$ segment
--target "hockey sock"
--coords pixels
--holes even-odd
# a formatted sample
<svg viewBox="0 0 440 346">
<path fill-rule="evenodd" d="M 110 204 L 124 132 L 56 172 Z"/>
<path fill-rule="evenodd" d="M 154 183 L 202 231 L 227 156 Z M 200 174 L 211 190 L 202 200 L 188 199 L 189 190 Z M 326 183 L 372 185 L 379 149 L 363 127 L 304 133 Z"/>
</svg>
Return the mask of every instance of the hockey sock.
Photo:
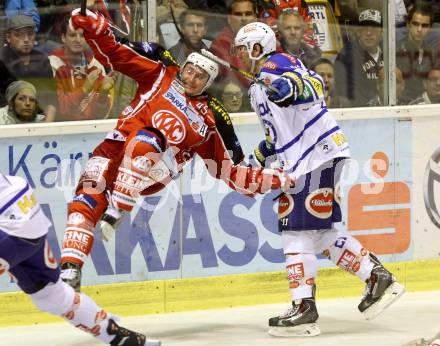
<svg viewBox="0 0 440 346">
<path fill-rule="evenodd" d="M 330 245 L 328 249 L 324 251 L 324 254 L 334 263 L 340 268 L 357 276 L 364 282 L 369 278 L 374 265 L 369 256 L 369 252 L 367 249 L 363 248 L 360 242 L 349 234 L 344 234 L 343 236 L 339 236 L 334 243 Z"/>
<path fill-rule="evenodd" d="M 94 240 L 94 236 L 93 232 L 94 224 L 85 218 L 83 214 L 75 212 L 73 213 L 69 213 L 67 225 L 64 234 L 64 238 L 62 248 L 61 263 L 69 262 L 79 264 L 81 267 L 90 253 L 91 252 Z"/>
<path fill-rule="evenodd" d="M 40 310 L 63 317 L 72 325 L 86 332 L 90 333 L 97 338 L 105 343 L 109 344 L 115 336 L 108 334 L 107 329 L 109 318 L 115 319 L 115 316 L 110 316 L 94 302 L 91 298 L 84 294 L 75 292 L 72 287 L 60 280 L 56 283 L 45 286 L 42 290 L 30 295 L 33 302 Z"/>
<path fill-rule="evenodd" d="M 314 297 L 315 278 L 317 274 L 318 266 L 318 260 L 314 254 L 294 254 L 296 255 L 286 254 L 286 264 L 287 276 L 289 284 L 289 287 L 293 301 L 298 299 Z"/>
</svg>

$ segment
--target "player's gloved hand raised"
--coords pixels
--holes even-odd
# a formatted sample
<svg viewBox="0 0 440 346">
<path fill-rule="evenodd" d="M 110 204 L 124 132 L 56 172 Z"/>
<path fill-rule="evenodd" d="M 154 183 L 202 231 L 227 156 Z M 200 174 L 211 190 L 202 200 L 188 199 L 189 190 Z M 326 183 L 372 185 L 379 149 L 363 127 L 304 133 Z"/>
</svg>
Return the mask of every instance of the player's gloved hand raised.
<svg viewBox="0 0 440 346">
<path fill-rule="evenodd" d="M 297 86 L 295 82 L 291 78 L 283 76 L 273 81 L 271 85 L 279 91 L 275 91 L 268 89 L 267 90 L 268 99 L 277 104 L 279 107 L 288 107 L 296 100 L 298 92 L 297 91 Z"/>
<path fill-rule="evenodd" d="M 83 28 L 84 32 L 89 33 L 96 36 L 107 32 L 109 26 L 107 20 L 101 15 L 93 12 L 87 9 L 85 15 L 80 14 L 80 9 L 78 8 L 71 12 L 71 18 L 69 23 L 74 29 Z"/>
</svg>

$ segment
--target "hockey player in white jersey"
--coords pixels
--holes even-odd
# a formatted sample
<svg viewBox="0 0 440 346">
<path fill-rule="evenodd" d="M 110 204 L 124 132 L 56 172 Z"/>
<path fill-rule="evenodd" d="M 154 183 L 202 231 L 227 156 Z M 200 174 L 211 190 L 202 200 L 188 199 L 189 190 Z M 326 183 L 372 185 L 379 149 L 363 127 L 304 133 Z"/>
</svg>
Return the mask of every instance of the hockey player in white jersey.
<svg viewBox="0 0 440 346">
<path fill-rule="evenodd" d="M 348 233 L 335 230 L 333 223 L 341 221 L 339 182 L 342 167 L 350 155 L 347 139 L 332 116 L 328 113 L 324 99 L 324 87 L 322 79 L 319 75 L 307 69 L 296 56 L 282 53 L 277 54 L 275 33 L 266 24 L 255 22 L 246 25 L 239 30 L 235 38 L 236 53 L 247 68 L 267 85 L 271 84 L 276 91 L 271 91 L 263 85 L 255 83 L 250 86 L 249 95 L 252 107 L 260 118 L 266 130 L 266 140 L 262 141 L 254 153 L 263 166 L 267 157 L 275 157 L 284 170 L 297 182 L 295 188 L 279 198 L 278 216 L 292 304 L 284 314 L 269 319 L 269 334 L 276 336 L 311 336 L 321 334 L 317 324 L 318 314 L 315 303 L 315 280 L 318 269 L 318 261 L 316 254 L 322 253 L 339 267 L 357 276 L 366 283 L 365 295 L 358 307 L 368 320 L 377 316 L 404 292 L 404 287 L 398 283 L 390 272 L 384 268 L 377 258 Z"/>
<path fill-rule="evenodd" d="M 75 292 L 73 288 L 60 279 L 60 270 L 57 262 L 53 255 L 46 238 L 51 223 L 44 214 L 30 186 L 23 178 L 15 176 L 7 176 L 0 173 L 0 273 L 8 271 L 17 279 L 18 286 L 31 298 L 33 303 L 41 310 L 64 318 L 72 325 L 91 334 L 102 342 L 112 345 L 127 346 L 161 346 L 159 341 L 148 339 L 143 335 L 119 326 L 115 321 L 116 317 L 108 314 L 94 302 L 91 298 L 84 294 Z"/>
</svg>

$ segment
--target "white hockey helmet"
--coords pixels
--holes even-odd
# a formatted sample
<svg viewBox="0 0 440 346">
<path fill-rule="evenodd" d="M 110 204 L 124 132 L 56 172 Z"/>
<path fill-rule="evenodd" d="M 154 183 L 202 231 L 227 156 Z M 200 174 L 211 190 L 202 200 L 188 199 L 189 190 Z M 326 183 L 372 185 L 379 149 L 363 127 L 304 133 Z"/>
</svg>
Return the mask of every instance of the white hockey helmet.
<svg viewBox="0 0 440 346">
<path fill-rule="evenodd" d="M 258 60 L 262 57 L 276 50 L 276 37 L 274 31 L 267 25 L 261 22 L 252 22 L 242 27 L 237 33 L 234 41 L 235 47 L 245 46 L 248 52 L 250 59 L 254 60 Z M 257 57 L 252 57 L 252 51 L 255 44 L 261 44 L 262 49 L 262 53 Z"/>
<path fill-rule="evenodd" d="M 182 69 L 187 63 L 191 63 L 199 67 L 208 73 L 209 77 L 207 82 L 201 92 L 205 90 L 210 87 L 217 76 L 219 71 L 219 67 L 217 63 L 204 56 L 196 52 L 194 52 L 190 54 L 182 65 Z"/>
</svg>

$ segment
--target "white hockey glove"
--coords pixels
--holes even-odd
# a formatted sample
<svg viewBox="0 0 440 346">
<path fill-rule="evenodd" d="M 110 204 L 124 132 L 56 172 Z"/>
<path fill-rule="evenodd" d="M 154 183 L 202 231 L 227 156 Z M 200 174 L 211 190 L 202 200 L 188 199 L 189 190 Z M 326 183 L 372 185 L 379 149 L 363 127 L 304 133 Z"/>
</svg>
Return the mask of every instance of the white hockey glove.
<svg viewBox="0 0 440 346">
<path fill-rule="evenodd" d="M 126 212 L 118 208 L 113 202 L 111 194 L 108 190 L 107 192 L 108 206 L 101 218 L 100 225 L 102 238 L 106 241 L 109 241 L 121 223 L 122 219 Z"/>
</svg>

